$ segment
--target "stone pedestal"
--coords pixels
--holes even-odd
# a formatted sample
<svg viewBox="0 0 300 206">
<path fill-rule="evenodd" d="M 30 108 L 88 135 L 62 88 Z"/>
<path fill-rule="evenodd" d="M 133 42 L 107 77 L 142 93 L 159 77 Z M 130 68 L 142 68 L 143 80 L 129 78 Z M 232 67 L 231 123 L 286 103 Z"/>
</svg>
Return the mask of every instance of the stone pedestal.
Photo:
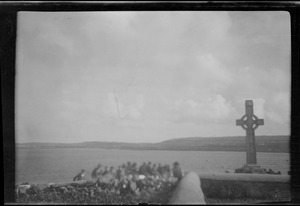
<svg viewBox="0 0 300 206">
<path fill-rule="evenodd" d="M 278 175 L 256 174 L 211 174 L 199 174 L 201 185 L 202 190 L 206 198 L 208 204 L 222 203 L 245 204 L 251 204 L 256 202 L 261 204 L 264 202 L 291 201 L 291 189 L 290 191 L 291 178 L 289 175 Z M 211 200 L 219 200 L 211 203 L 210 199 Z"/>
<path fill-rule="evenodd" d="M 267 171 L 263 168 L 262 168 L 258 165 L 248 165 L 250 164 L 244 166 L 249 167 L 250 167 L 252 172 L 252 173 L 261 174 L 265 174 L 266 172 Z"/>
<path fill-rule="evenodd" d="M 261 174 L 265 174 L 266 172 L 266 170 L 265 169 L 260 167 L 259 165 L 255 164 L 247 164 L 245 165 L 241 168 L 235 170 L 236 173 L 248 173 Z"/>
</svg>

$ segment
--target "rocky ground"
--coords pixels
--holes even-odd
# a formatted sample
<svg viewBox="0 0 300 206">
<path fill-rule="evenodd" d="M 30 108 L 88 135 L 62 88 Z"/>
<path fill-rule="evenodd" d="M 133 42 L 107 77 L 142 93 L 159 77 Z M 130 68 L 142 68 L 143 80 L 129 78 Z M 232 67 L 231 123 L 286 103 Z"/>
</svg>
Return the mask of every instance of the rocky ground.
<svg viewBox="0 0 300 206">
<path fill-rule="evenodd" d="M 51 185 L 47 187 L 38 185 L 27 185 L 19 186 L 16 192 L 16 202 L 21 203 L 75 203 L 116 204 L 130 204 L 151 203 L 155 203 L 164 204 L 168 203 L 175 185 L 167 181 L 158 188 L 148 188 L 141 191 L 137 190 L 133 193 L 131 190 L 123 191 L 116 191 L 104 188 L 92 182 L 88 182 L 84 184 L 72 184 L 64 186 L 59 186 Z"/>
</svg>

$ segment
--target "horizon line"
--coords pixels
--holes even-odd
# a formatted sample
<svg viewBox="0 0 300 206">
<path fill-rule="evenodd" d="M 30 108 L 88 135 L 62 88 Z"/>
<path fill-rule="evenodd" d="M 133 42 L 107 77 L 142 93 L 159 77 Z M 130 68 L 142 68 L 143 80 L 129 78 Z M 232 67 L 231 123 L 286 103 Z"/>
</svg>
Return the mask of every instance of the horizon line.
<svg viewBox="0 0 300 206">
<path fill-rule="evenodd" d="M 89 143 L 94 142 L 111 143 L 117 143 L 134 144 L 155 144 L 164 142 L 172 140 L 180 139 L 195 138 L 216 138 L 241 137 L 245 137 L 245 135 L 237 135 L 233 136 L 216 136 L 198 137 L 194 136 L 190 137 L 181 137 L 173 138 L 165 140 L 158 142 L 132 142 L 114 141 L 90 141 L 72 142 L 40 142 L 36 141 L 30 142 L 15 142 L 15 144 L 25 144 L 36 143 L 53 144 L 74 144 Z M 292 136 L 289 134 L 280 134 L 276 135 L 256 135 L 256 137 L 271 136 Z"/>
</svg>

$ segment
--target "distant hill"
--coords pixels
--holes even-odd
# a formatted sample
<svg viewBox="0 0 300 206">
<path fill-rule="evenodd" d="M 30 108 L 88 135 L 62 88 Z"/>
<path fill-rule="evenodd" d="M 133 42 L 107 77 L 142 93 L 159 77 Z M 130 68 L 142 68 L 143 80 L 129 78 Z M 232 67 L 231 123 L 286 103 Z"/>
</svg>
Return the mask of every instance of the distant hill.
<svg viewBox="0 0 300 206">
<path fill-rule="evenodd" d="M 201 151 L 246 151 L 246 145 L 245 136 L 231 136 L 229 137 L 195 137 L 181 138 L 173 139 L 157 143 L 135 143 L 113 142 L 93 142 L 71 143 L 48 143 L 34 142 L 28 143 L 16 144 L 17 148 L 92 148 L 115 149 L 144 150 L 178 150 Z M 257 152 L 289 152 L 289 144 L 290 136 L 278 135 L 276 136 L 256 136 L 256 148 Z"/>
</svg>

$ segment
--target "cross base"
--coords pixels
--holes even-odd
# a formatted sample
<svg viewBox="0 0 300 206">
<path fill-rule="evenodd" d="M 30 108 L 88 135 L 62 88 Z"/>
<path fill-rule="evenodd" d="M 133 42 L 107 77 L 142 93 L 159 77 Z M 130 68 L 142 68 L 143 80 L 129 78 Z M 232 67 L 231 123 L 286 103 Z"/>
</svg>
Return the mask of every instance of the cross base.
<svg viewBox="0 0 300 206">
<path fill-rule="evenodd" d="M 249 167 L 255 169 L 260 168 L 260 166 L 256 164 L 246 164 L 242 167 Z"/>
<path fill-rule="evenodd" d="M 260 174 L 265 174 L 266 170 L 260 167 L 259 165 L 255 164 L 247 164 L 245 165 L 241 168 L 235 170 L 236 173 L 245 173 Z"/>
</svg>

